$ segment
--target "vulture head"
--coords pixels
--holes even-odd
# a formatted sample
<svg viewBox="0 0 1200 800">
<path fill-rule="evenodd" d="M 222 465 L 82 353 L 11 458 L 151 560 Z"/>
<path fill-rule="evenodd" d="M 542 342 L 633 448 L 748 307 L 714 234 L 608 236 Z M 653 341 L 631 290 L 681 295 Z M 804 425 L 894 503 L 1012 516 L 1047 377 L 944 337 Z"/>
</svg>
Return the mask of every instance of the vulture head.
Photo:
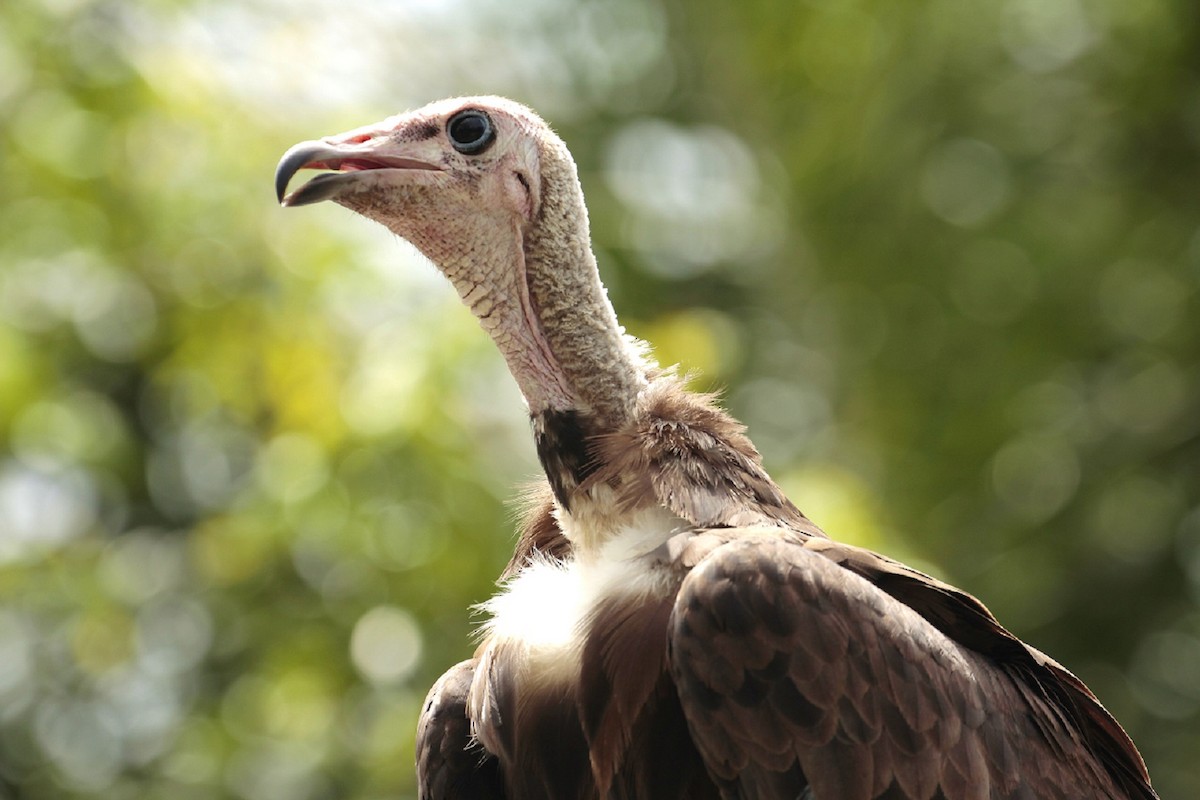
<svg viewBox="0 0 1200 800">
<path fill-rule="evenodd" d="M 277 167 L 276 188 L 282 205 L 295 206 L 330 200 L 382 224 L 417 247 L 449 280 L 503 354 L 533 414 L 568 412 L 582 414 L 596 429 L 613 428 L 627 418 L 648 379 L 638 346 L 621 331 L 600 281 L 591 249 L 587 214 L 574 163 L 563 141 L 530 109 L 499 97 L 477 97 L 443 100 L 371 125 L 291 147 Z M 289 194 L 286 190 L 294 174 L 303 169 L 327 170 Z"/>
</svg>

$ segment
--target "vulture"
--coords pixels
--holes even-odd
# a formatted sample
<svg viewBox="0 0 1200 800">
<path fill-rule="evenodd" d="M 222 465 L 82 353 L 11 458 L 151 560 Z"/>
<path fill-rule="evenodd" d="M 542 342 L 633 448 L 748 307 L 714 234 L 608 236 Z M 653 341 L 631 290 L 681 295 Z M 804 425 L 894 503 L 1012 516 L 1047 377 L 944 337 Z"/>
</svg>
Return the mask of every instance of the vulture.
<svg viewBox="0 0 1200 800">
<path fill-rule="evenodd" d="M 330 200 L 383 225 L 415 246 L 445 275 L 501 353 L 528 406 L 537 454 L 545 474 L 496 595 L 482 605 L 487 615 L 474 656 L 450 668 L 430 690 L 420 717 L 416 748 L 418 791 L 423 800 L 673 800 L 926 800 L 1156 798 L 1143 759 L 1123 729 L 1082 682 L 1056 661 L 1012 635 L 974 596 L 875 552 L 836 542 L 798 510 L 771 479 L 743 427 L 707 395 L 691 392 L 620 327 L 599 276 L 576 166 L 564 142 L 530 109 L 501 97 L 447 99 L 358 129 L 291 147 L 277 165 L 276 191 L 284 207 Z M 303 168 L 323 171 L 288 194 L 289 181 Z"/>
</svg>

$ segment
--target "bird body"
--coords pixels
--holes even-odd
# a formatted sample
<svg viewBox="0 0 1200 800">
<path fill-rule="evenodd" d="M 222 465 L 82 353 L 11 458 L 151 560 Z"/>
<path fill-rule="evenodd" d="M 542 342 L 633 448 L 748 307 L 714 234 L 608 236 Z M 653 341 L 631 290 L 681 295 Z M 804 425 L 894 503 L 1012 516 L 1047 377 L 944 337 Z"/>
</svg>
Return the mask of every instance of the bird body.
<svg viewBox="0 0 1200 800">
<path fill-rule="evenodd" d="M 878 554 L 833 541 L 791 503 L 769 477 L 745 431 L 708 396 L 689 392 L 621 330 L 598 275 L 575 165 L 562 141 L 530 110 L 501 98 L 457 98 L 288 151 L 279 165 L 276 184 L 285 206 L 330 199 L 383 224 L 418 247 L 446 275 L 498 347 L 526 399 L 546 483 L 531 506 L 499 593 L 482 606 L 488 615 L 475 656 L 453 667 L 431 689 L 419 724 L 417 761 L 420 795 L 429 800 L 480 798 L 790 798 L 826 800 L 1025 798 L 1155 798 L 1140 755 L 1119 725 L 1075 676 L 1002 628 L 978 599 Z M 332 169 L 285 197 L 288 180 L 301 168 Z"/>
</svg>

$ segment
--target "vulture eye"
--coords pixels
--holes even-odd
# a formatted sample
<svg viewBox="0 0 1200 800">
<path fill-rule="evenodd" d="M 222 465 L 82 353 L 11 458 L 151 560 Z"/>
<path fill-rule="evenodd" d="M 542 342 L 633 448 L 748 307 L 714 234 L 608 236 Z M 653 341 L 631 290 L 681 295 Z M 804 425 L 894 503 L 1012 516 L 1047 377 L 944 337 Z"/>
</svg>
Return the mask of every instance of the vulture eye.
<svg viewBox="0 0 1200 800">
<path fill-rule="evenodd" d="M 457 113 L 447 122 L 447 133 L 451 144 L 459 152 L 468 155 L 478 154 L 486 149 L 494 141 L 495 133 L 491 120 L 484 112 L 474 109 L 467 109 Z"/>
</svg>

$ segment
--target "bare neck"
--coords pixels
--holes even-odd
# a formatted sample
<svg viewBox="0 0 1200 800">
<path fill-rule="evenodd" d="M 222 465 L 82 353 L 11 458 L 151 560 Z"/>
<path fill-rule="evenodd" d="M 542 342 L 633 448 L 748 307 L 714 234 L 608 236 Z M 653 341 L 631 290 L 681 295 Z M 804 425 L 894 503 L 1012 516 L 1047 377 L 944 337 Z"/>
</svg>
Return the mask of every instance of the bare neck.
<svg viewBox="0 0 1200 800">
<path fill-rule="evenodd" d="M 543 163 L 543 180 L 539 219 L 529 228 L 525 240 L 526 271 L 531 300 L 548 346 L 581 407 L 573 409 L 590 418 L 600 430 L 611 430 L 630 417 L 638 396 L 647 384 L 645 363 L 620 327 L 601 281 L 591 247 L 586 207 L 572 162 L 555 159 Z"/>
</svg>

